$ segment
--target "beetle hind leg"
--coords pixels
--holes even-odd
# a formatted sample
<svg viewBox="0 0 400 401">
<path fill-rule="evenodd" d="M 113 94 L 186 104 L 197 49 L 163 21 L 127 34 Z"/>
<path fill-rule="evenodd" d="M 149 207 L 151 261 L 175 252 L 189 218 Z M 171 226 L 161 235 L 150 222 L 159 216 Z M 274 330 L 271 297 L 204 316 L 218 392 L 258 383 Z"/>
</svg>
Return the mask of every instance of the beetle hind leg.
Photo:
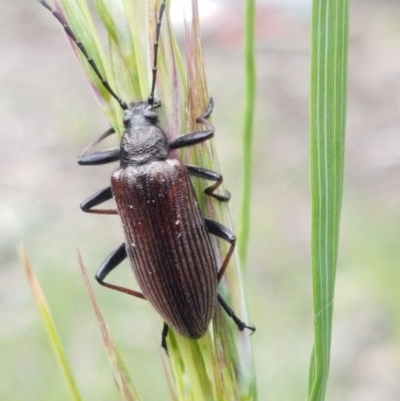
<svg viewBox="0 0 400 401">
<path fill-rule="evenodd" d="M 220 223 L 216 221 L 208 219 L 205 219 L 205 223 L 209 233 L 214 235 L 230 243 L 230 247 L 225 257 L 217 276 L 218 282 L 221 280 L 228 266 L 230 260 L 235 248 L 236 242 L 236 236 L 226 227 Z"/>
<path fill-rule="evenodd" d="M 218 300 L 222 307 L 230 318 L 235 322 L 240 331 L 244 331 L 242 330 L 246 329 L 250 330 L 253 334 L 256 330 L 255 326 L 248 325 L 240 319 L 237 316 L 232 309 L 226 302 L 219 293 L 218 295 Z"/>
</svg>

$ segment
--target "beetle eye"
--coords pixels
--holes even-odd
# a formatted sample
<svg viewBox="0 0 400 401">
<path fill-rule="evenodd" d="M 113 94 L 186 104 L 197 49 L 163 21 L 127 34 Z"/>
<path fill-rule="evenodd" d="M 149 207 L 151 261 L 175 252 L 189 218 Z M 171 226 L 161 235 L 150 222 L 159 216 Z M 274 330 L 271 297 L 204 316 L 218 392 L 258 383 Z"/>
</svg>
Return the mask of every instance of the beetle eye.
<svg viewBox="0 0 400 401">
<path fill-rule="evenodd" d="M 158 115 L 150 109 L 146 109 L 144 112 L 144 117 L 154 123 L 158 121 Z"/>
</svg>

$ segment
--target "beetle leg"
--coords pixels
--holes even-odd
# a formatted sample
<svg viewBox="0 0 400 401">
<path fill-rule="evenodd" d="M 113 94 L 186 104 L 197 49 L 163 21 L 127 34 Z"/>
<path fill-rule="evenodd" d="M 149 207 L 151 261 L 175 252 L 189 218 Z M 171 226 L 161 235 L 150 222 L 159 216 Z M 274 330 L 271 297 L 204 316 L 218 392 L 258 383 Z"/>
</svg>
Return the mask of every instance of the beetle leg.
<svg viewBox="0 0 400 401">
<path fill-rule="evenodd" d="M 201 116 L 196 119 L 196 122 L 205 126 L 207 129 L 202 131 L 194 132 L 185 134 L 175 139 L 169 143 L 169 149 L 171 150 L 194 145 L 198 144 L 207 140 L 213 137 L 215 132 L 215 128 L 208 120 L 209 116 L 210 116 L 214 106 L 213 100 L 211 97 L 206 110 Z"/>
<path fill-rule="evenodd" d="M 204 120 L 207 120 L 210 116 L 213 110 L 214 106 L 214 101 L 212 97 L 210 97 L 207 107 L 206 111 L 199 117 L 198 117 L 196 121 L 199 123 L 204 123 Z"/>
<path fill-rule="evenodd" d="M 82 202 L 80 206 L 82 211 L 87 213 L 104 214 L 118 214 L 117 210 L 113 209 L 91 209 L 94 207 L 109 200 L 113 197 L 111 186 L 101 190 L 97 192 L 91 196 L 83 202 Z"/>
<path fill-rule="evenodd" d="M 230 191 L 225 191 L 224 195 L 214 193 L 218 187 L 222 184 L 223 180 L 223 176 L 218 172 L 197 166 L 191 165 L 185 165 L 187 168 L 190 175 L 201 178 L 214 181 L 216 183 L 206 188 L 204 192 L 208 195 L 213 197 L 218 200 L 222 202 L 226 202 L 230 200 L 231 196 Z"/>
<path fill-rule="evenodd" d="M 92 147 L 96 145 L 109 136 L 115 133 L 115 129 L 111 128 L 105 132 L 98 137 L 87 146 L 78 157 L 78 165 L 97 165 L 104 164 L 116 161 L 120 159 L 120 149 L 118 148 L 109 149 L 97 152 L 89 153 L 88 152 Z"/>
<path fill-rule="evenodd" d="M 189 133 L 183 135 L 175 139 L 169 143 L 169 150 L 177 149 L 194 145 L 201 143 L 213 137 L 215 131 L 214 127 L 210 124 L 212 129 L 201 131 Z"/>
<path fill-rule="evenodd" d="M 169 355 L 168 351 L 167 342 L 168 341 L 166 341 L 169 330 L 169 326 L 164 322 L 162 333 L 162 337 L 161 344 L 162 347 L 165 351 L 167 355 Z"/>
<path fill-rule="evenodd" d="M 220 269 L 217 276 L 219 282 L 225 273 L 231 257 L 234 251 L 235 246 L 236 242 L 236 238 L 234 234 L 226 227 L 220 223 L 209 219 L 205 219 L 205 223 L 207 228 L 210 233 L 229 242 L 231 246 L 230 247 L 227 253 Z"/>
<path fill-rule="evenodd" d="M 116 268 L 127 256 L 126 247 L 124 242 L 108 256 L 101 265 L 98 270 L 95 276 L 96 280 L 102 285 L 108 288 L 116 290 L 139 298 L 145 299 L 144 295 L 140 292 L 123 287 L 104 282 L 104 280 L 110 272 Z"/>
<path fill-rule="evenodd" d="M 225 311 L 232 319 L 240 330 L 242 331 L 246 328 L 250 330 L 251 330 L 253 334 L 256 330 L 255 326 L 250 326 L 245 323 L 237 317 L 233 310 L 231 308 L 222 297 L 219 293 L 218 296 L 218 300 L 221 305 Z"/>
</svg>

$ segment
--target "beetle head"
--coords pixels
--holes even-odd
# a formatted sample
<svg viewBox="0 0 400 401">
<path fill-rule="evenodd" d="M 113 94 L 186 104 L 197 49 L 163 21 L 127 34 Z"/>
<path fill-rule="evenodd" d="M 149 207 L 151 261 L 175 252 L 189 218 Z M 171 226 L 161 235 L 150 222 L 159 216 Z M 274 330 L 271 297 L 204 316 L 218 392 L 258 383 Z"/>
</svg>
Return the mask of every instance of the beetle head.
<svg viewBox="0 0 400 401">
<path fill-rule="evenodd" d="M 129 106 L 124 112 L 123 122 L 126 129 L 135 127 L 146 126 L 153 126 L 157 124 L 158 120 L 158 116 L 153 110 L 156 108 L 161 106 L 160 100 L 151 105 L 148 102 L 142 101 L 138 102 L 132 102 Z"/>
</svg>

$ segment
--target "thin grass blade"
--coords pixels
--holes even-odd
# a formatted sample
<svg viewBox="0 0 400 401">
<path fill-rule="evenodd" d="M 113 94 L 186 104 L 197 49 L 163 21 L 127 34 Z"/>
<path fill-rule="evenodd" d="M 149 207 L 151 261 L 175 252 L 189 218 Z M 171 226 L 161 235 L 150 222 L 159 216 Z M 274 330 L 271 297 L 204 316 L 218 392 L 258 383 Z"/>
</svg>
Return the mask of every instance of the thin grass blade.
<svg viewBox="0 0 400 401">
<path fill-rule="evenodd" d="M 82 0 L 58 0 L 55 6 L 71 27 L 78 40 L 83 43 L 89 55 L 95 62 L 103 78 L 107 80 L 112 88 L 116 88 L 109 63 L 105 57 L 102 48 L 101 43 L 88 7 L 86 1 Z M 104 112 L 117 132 L 120 132 L 120 123 L 122 116 L 122 111 L 120 107 L 103 85 L 76 45 L 70 40 L 71 45 L 83 67 L 86 74 L 92 90 L 96 98 L 99 102 Z"/>
<path fill-rule="evenodd" d="M 312 256 L 315 342 L 311 360 L 309 383 L 309 401 L 324 401 L 329 370 L 335 280 L 343 183 L 344 153 L 346 110 L 348 34 L 348 0 L 313 0 L 312 38 L 310 125 L 311 157 L 312 223 Z"/>
<path fill-rule="evenodd" d="M 240 332 L 232 321 L 218 308 L 214 321 L 205 336 L 198 340 L 183 338 L 171 330 L 167 339 L 173 376 L 176 383 L 177 400 L 210 401 L 228 401 L 256 400 L 254 369 L 249 331 Z M 95 0 L 99 15 L 106 27 L 111 49 L 111 63 L 104 59 L 85 0 L 61 0 L 65 8 L 64 12 L 74 29 L 78 24 L 83 32 L 88 22 L 88 31 L 78 37 L 83 41 L 88 38 L 88 52 L 93 46 L 95 61 L 101 63 L 102 69 L 113 88 L 119 88 L 128 79 L 140 79 L 140 93 L 145 99 L 148 91 L 154 54 L 153 48 L 155 27 L 161 1 L 147 0 L 145 9 L 139 6 L 138 0 Z M 160 123 L 170 140 L 183 133 L 197 131 L 203 129 L 195 120 L 206 110 L 209 99 L 204 70 L 203 54 L 200 41 L 200 30 L 196 0 L 191 1 L 193 12 L 186 26 L 186 75 L 180 56 L 169 18 L 169 1 L 162 24 L 158 56 L 157 95 L 161 98 L 163 107 L 158 110 L 161 119 Z M 219 291 L 241 319 L 248 321 L 239 266 L 237 259 L 231 263 Z M 219 171 L 214 144 L 210 142 L 179 151 L 181 162 L 195 164 Z M 231 227 L 230 215 L 226 205 L 221 205 L 204 195 L 205 183 L 194 180 L 201 207 L 205 215 Z M 118 19 L 124 7 L 130 27 L 130 32 L 119 33 Z M 222 241 L 215 240 L 215 248 L 219 265 L 228 250 L 228 246 Z M 133 48 L 139 73 L 133 78 L 129 58 Z M 120 363 L 116 353 L 110 345 L 110 359 L 117 370 Z M 102 94 L 103 87 L 91 75 L 84 60 L 84 65 L 97 90 Z M 111 122 L 115 128 L 120 128 L 121 124 L 115 113 Z M 149 55 L 148 60 L 138 55 L 143 49 L 143 42 Z M 116 377 L 120 389 L 124 388 L 123 377 Z M 124 20 L 120 29 L 128 23 Z M 140 16 L 135 12 L 146 12 Z M 139 27 L 147 27 L 140 32 Z M 106 343 L 112 343 L 107 337 Z M 119 126 L 115 127 L 115 120 Z"/>
<path fill-rule="evenodd" d="M 88 277 L 87 272 L 80 253 L 78 251 L 78 261 L 85 284 L 87 290 L 95 313 L 96 315 L 110 363 L 116 385 L 121 397 L 121 400 L 128 401 L 136 401 L 140 400 L 136 390 L 132 383 L 124 363 L 112 340 L 106 324 L 96 300 Z"/>
<path fill-rule="evenodd" d="M 240 214 L 241 218 L 240 225 L 240 233 L 238 243 L 238 249 L 242 264 L 246 268 L 247 252 L 250 229 L 250 207 L 251 195 L 252 173 L 252 157 L 253 129 L 256 89 L 256 76 L 254 50 L 255 3 L 255 0 L 246 0 L 245 23 L 244 37 L 245 43 L 244 53 L 245 55 L 245 75 L 246 73 L 245 90 L 244 122 L 243 131 L 243 160 L 242 183 L 241 207 Z"/>
<path fill-rule="evenodd" d="M 44 295 L 40 285 L 34 273 L 22 244 L 19 249 L 19 253 L 20 259 L 25 271 L 30 286 L 41 315 L 51 343 L 71 395 L 71 399 L 75 401 L 80 401 L 82 400 L 75 380 L 68 362 L 59 336 Z"/>
<path fill-rule="evenodd" d="M 204 338 L 197 342 L 191 341 L 191 350 L 195 366 L 200 366 L 204 363 L 207 379 L 201 370 L 197 372 L 201 380 L 202 387 L 212 385 L 214 398 L 206 399 L 225 400 L 253 400 L 257 398 L 255 387 L 255 377 L 252 356 L 251 343 L 248 330 L 241 332 L 218 306 L 212 327 Z M 209 101 L 209 95 L 205 75 L 204 58 L 201 41 L 197 2 L 192 0 L 191 5 L 191 10 L 186 14 L 187 20 L 185 28 L 186 36 L 187 86 L 186 120 L 184 133 L 202 129 L 196 122 L 197 117 L 203 113 Z M 225 277 L 220 284 L 218 290 L 232 307 L 240 318 L 248 322 L 248 317 L 245 304 L 240 270 L 237 257 L 231 259 L 231 262 Z M 180 152 L 180 157 L 183 162 L 202 166 L 219 171 L 215 148 L 213 141 L 207 141 L 195 147 L 184 149 Z M 194 184 L 204 215 L 221 222 L 228 227 L 232 227 L 229 212 L 227 205 L 216 202 L 204 195 L 205 183 L 198 179 Z M 221 263 L 228 250 L 228 245 L 223 241 L 216 241 L 215 247 L 218 263 Z M 200 346 L 200 354 L 194 347 Z M 194 400 L 199 399 L 194 395 Z M 201 364 L 199 359 L 201 354 Z"/>
<path fill-rule="evenodd" d="M 127 101 L 143 98 L 143 92 L 140 84 L 138 63 L 136 59 L 136 54 L 133 35 L 126 7 L 125 0 L 95 0 L 94 2 L 98 13 L 108 34 L 110 54 L 113 70 L 113 76 L 119 78 L 116 81 L 116 88 L 118 95 Z"/>
</svg>

